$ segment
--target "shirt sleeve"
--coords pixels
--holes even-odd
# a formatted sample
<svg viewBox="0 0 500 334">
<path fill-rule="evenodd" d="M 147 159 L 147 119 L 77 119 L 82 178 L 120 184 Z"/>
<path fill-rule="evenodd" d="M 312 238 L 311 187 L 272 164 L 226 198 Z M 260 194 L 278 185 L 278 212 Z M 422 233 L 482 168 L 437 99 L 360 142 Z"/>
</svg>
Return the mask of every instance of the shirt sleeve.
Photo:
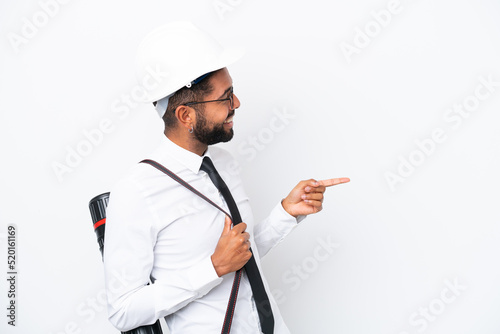
<svg viewBox="0 0 500 334">
<path fill-rule="evenodd" d="M 254 239 L 260 256 L 263 257 L 274 247 L 284 239 L 306 216 L 299 216 L 296 218 L 290 215 L 283 207 L 280 201 L 273 209 L 268 217 L 254 227 Z"/>
<path fill-rule="evenodd" d="M 183 307 L 192 301 L 205 295 L 223 281 L 218 276 L 209 257 L 195 264 L 188 270 L 174 272 L 168 279 L 158 280 L 149 285 L 151 272 L 154 264 L 154 249 L 158 232 L 157 218 L 149 208 L 147 197 L 143 195 L 137 184 L 130 180 L 120 182 L 112 191 L 108 207 L 105 229 L 104 263 L 105 281 L 108 303 L 108 314 L 110 322 L 120 331 L 127 331 L 145 325 L 152 324 L 158 319 L 174 312 Z"/>
</svg>

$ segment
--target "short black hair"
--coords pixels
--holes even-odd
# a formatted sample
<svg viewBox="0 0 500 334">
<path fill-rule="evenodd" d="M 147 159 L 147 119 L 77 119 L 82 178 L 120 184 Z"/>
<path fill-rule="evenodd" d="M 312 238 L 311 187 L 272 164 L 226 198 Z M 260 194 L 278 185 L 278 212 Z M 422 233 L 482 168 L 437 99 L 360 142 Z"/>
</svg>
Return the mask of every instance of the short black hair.
<svg viewBox="0 0 500 334">
<path fill-rule="evenodd" d="M 213 87 L 210 83 L 210 78 L 218 71 L 214 71 L 208 73 L 202 80 L 197 83 L 192 85 L 190 88 L 184 87 L 175 92 L 169 99 L 167 108 L 163 118 L 162 118 L 165 124 L 165 129 L 169 129 L 175 127 L 177 123 L 177 119 L 175 115 L 175 111 L 177 107 L 186 103 L 191 102 L 202 101 L 205 96 L 213 92 Z M 198 104 L 191 106 L 197 111 L 204 111 L 204 104 Z M 156 106 L 156 102 L 152 103 Z"/>
</svg>

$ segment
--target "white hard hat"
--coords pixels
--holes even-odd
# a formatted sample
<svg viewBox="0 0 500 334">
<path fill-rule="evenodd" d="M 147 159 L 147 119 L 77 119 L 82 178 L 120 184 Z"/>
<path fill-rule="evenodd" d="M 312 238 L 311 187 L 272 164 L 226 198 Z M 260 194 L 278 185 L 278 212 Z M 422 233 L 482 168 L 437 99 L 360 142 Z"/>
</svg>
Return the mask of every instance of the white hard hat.
<svg viewBox="0 0 500 334">
<path fill-rule="evenodd" d="M 233 63 L 243 55 L 243 50 L 239 48 L 224 48 L 214 39 L 191 23 L 183 21 L 169 23 L 155 29 L 146 36 L 139 46 L 136 59 L 137 75 L 139 82 L 145 89 L 144 102 L 152 102 L 160 100 L 171 95 L 184 86 L 189 86 L 196 79 L 205 74 L 225 67 Z"/>
</svg>

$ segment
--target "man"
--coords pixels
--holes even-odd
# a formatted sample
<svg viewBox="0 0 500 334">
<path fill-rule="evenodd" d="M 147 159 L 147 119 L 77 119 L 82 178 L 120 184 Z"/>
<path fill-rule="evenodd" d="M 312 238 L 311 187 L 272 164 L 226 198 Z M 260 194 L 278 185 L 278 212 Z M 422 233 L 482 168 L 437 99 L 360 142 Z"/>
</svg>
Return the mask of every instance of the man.
<svg viewBox="0 0 500 334">
<path fill-rule="evenodd" d="M 325 187 L 348 182 L 348 177 L 321 181 L 310 180 L 302 181 L 277 205 L 263 222 L 254 223 L 249 203 L 236 168 L 237 164 L 227 151 L 209 145 L 232 140 L 235 111 L 240 105 L 238 97 L 233 93 L 232 80 L 226 67 L 240 57 L 220 47 L 213 39 L 190 24 L 177 22 L 159 28 L 146 37 L 141 44 L 138 59 L 139 67 L 160 68 L 168 74 L 163 82 L 148 82 L 149 94 L 165 124 L 165 137 L 159 148 L 147 157 L 166 167 L 230 214 L 235 220 L 235 209 L 241 216 L 242 222 L 233 226 L 231 218 L 152 166 L 144 163 L 137 164 L 112 190 L 107 215 L 104 258 L 109 317 L 113 325 L 123 331 L 152 323 L 164 316 L 171 333 L 220 333 L 222 327 L 236 272 L 243 267 L 234 309 L 229 312 L 232 317 L 231 333 L 289 333 L 262 274 L 259 259 L 278 243 L 307 215 L 321 211 Z M 222 175 L 233 200 L 228 198 L 208 168 L 207 163 Z M 117 284 L 115 276 L 118 272 L 124 278 Z M 271 305 L 267 310 L 263 304 Z"/>
</svg>

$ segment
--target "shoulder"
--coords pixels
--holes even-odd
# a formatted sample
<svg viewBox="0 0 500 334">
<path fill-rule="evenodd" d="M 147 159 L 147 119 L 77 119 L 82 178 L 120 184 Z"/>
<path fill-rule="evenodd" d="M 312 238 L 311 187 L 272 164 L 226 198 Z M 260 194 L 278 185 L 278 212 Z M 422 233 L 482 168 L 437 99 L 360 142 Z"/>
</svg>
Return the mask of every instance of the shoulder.
<svg viewBox="0 0 500 334">
<path fill-rule="evenodd" d="M 125 190 L 126 188 L 139 190 L 143 192 L 146 196 L 160 184 L 169 183 L 170 178 L 166 177 L 165 174 L 153 166 L 147 163 L 142 163 L 143 160 L 151 160 L 156 162 L 175 173 L 179 174 L 184 168 L 177 160 L 173 159 L 165 142 L 163 140 L 158 146 L 149 152 L 145 153 L 138 157 L 136 161 L 129 166 L 128 168 L 116 182 L 114 188 L 118 191 Z"/>
<path fill-rule="evenodd" d="M 110 198 L 117 197 L 133 198 L 137 200 L 141 199 L 145 199 L 151 196 L 161 187 L 170 187 L 175 185 L 175 181 L 168 177 L 160 171 L 151 165 L 139 162 L 135 163 L 118 179 L 116 181 L 111 188 Z M 166 167 L 171 169 L 171 165 Z"/>
<path fill-rule="evenodd" d="M 128 169 L 123 176 L 122 176 L 115 182 L 111 188 L 110 195 L 110 202 L 121 202 L 123 201 L 128 202 L 132 200 L 137 200 L 142 197 L 144 197 L 143 191 L 143 187 L 141 186 L 142 180 L 146 178 L 146 171 L 142 165 L 144 164 L 135 164 Z"/>
<path fill-rule="evenodd" d="M 147 217 L 152 217 L 151 224 L 154 220 L 154 225 L 160 224 L 157 214 L 158 208 L 157 203 L 160 196 L 168 203 L 173 195 L 172 191 L 177 185 L 174 181 L 152 166 L 144 163 L 135 163 L 111 188 L 108 205 L 110 217 L 121 217 L 124 219 L 138 219 L 142 216 Z"/>
</svg>

